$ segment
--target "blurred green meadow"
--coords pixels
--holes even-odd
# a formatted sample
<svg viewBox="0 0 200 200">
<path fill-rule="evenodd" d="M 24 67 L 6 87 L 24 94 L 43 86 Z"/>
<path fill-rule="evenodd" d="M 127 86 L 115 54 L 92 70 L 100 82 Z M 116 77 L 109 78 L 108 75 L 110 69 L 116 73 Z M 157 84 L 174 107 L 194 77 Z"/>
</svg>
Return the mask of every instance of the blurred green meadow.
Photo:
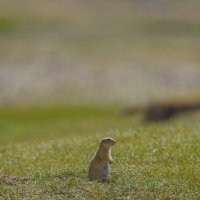
<svg viewBox="0 0 200 200">
<path fill-rule="evenodd" d="M 6 109 L 2 109 L 0 115 L 0 125 L 1 129 L 0 142 L 1 146 L 10 145 L 21 143 L 37 143 L 43 141 L 49 141 L 53 139 L 60 139 L 70 137 L 79 136 L 83 137 L 86 135 L 94 135 L 103 134 L 107 134 L 106 132 L 117 130 L 122 130 L 133 123 L 134 123 L 133 119 L 124 119 L 118 114 L 114 108 L 110 107 L 77 107 L 50 107 L 26 108 L 22 109 L 18 108 Z"/>
<path fill-rule="evenodd" d="M 199 170 L 200 158 L 199 150 L 200 134 L 199 112 L 182 115 L 163 122 L 151 123 L 143 123 L 142 113 L 136 113 L 131 116 L 123 116 L 120 111 L 131 106 L 142 106 L 151 101 L 161 101 L 175 97 L 192 99 L 199 95 L 200 77 L 199 63 L 200 39 L 200 2 L 193 0 L 189 1 L 129 0 L 94 1 L 76 0 L 39 1 L 21 0 L 16 1 L 6 0 L 0 0 L 1 4 L 0 21 L 0 199 L 153 199 L 186 199 L 191 200 L 200 198 Z M 90 182 L 87 179 L 88 164 L 98 146 L 99 140 L 106 135 L 118 140 L 112 151 L 114 162 L 111 166 L 111 175 L 108 183 Z"/>
</svg>

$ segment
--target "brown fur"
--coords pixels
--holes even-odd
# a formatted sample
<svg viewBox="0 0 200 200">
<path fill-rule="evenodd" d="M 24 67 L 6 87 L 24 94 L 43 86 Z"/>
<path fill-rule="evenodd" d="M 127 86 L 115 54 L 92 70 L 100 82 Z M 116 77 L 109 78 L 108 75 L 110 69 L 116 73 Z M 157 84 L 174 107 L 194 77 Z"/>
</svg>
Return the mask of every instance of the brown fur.
<svg viewBox="0 0 200 200">
<path fill-rule="evenodd" d="M 100 179 L 102 181 L 106 180 L 109 174 L 109 163 L 110 165 L 113 161 L 110 154 L 110 147 L 116 143 L 116 141 L 111 138 L 103 138 L 100 143 L 98 148 L 95 154 L 91 160 L 90 163 L 89 170 L 89 174 L 88 176 L 89 180 L 96 180 Z"/>
</svg>

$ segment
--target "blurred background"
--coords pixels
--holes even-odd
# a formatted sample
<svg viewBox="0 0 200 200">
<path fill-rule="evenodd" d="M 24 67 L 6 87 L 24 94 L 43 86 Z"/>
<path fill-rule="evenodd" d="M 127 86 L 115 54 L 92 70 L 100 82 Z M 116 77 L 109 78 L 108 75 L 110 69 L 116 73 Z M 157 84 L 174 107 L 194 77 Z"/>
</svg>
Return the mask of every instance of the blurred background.
<svg viewBox="0 0 200 200">
<path fill-rule="evenodd" d="M 180 95 L 197 95 L 200 89 L 200 55 L 200 2 L 196 0 L 185 1 L 181 0 L 97 0 L 92 1 L 80 0 L 19 0 L 15 1 L 9 0 L 1 1 L 0 24 L 0 107 L 8 106 L 71 105 L 133 105 Z"/>
<path fill-rule="evenodd" d="M 0 20 L 0 144 L 8 144 L 27 141 L 40 141 L 61 138 L 92 136 L 99 138 L 106 135 L 111 135 L 112 131 L 124 131 L 128 129 L 134 129 L 141 121 L 136 113 L 142 113 L 142 118 L 147 121 L 157 121 L 170 119 L 175 115 L 190 110 L 200 109 L 200 65 L 200 2 L 196 0 L 185 1 L 181 0 L 97 0 L 90 1 L 82 0 L 0 0 L 1 5 Z M 189 103 L 175 103 L 171 100 L 177 98 L 181 100 L 190 99 Z M 184 123 L 189 120 L 194 121 L 188 114 L 183 116 L 187 119 L 180 122 Z M 190 100 L 197 98 L 197 103 L 193 104 Z M 132 117 L 122 117 L 129 113 Z M 152 102 L 158 102 L 158 104 L 148 105 Z M 171 102 L 163 105 L 159 102 L 166 102 Z"/>
</svg>

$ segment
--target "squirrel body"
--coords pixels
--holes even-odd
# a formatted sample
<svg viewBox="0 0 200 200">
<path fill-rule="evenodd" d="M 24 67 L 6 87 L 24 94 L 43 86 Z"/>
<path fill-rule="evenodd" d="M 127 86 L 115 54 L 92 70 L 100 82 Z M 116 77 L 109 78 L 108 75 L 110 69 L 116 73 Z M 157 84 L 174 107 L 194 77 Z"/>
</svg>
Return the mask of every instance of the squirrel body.
<svg viewBox="0 0 200 200">
<path fill-rule="evenodd" d="M 110 150 L 111 146 L 115 144 L 117 142 L 111 138 L 103 138 L 100 143 L 98 148 L 95 154 L 91 160 L 90 163 L 89 170 L 89 174 L 88 176 L 89 180 L 98 180 L 103 181 L 107 180 L 109 173 L 109 163 L 110 165 L 113 161 L 112 158 L 110 154 Z"/>
</svg>

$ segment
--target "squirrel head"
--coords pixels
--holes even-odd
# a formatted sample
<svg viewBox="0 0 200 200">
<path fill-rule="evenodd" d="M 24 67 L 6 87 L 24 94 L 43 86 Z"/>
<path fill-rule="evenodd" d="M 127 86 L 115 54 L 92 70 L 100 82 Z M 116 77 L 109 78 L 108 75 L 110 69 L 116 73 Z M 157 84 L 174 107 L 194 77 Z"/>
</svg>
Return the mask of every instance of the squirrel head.
<svg viewBox="0 0 200 200">
<path fill-rule="evenodd" d="M 104 148 L 109 148 L 115 144 L 117 142 L 113 139 L 108 137 L 107 138 L 103 138 L 100 143 L 100 145 L 106 147 Z"/>
</svg>

